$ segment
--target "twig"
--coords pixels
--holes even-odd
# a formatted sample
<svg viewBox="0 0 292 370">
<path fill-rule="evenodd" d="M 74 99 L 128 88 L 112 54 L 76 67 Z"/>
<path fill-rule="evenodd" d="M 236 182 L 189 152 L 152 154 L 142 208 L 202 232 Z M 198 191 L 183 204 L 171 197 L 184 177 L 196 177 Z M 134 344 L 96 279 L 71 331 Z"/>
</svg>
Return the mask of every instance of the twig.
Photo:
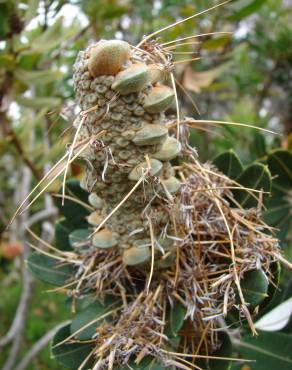
<svg viewBox="0 0 292 370">
<path fill-rule="evenodd" d="M 30 228 L 37 223 L 53 216 L 56 216 L 58 212 L 56 208 L 54 206 L 53 208 L 45 209 L 42 210 L 36 213 L 29 218 L 26 225 L 25 226 L 24 224 L 25 228 Z"/>
<path fill-rule="evenodd" d="M 56 326 L 50 330 L 45 334 L 34 344 L 30 350 L 21 361 L 15 369 L 16 370 L 25 370 L 29 364 L 30 365 L 32 361 L 36 356 L 47 344 L 54 336 L 57 332 L 58 330 L 67 325 L 70 323 L 70 319 Z"/>
<path fill-rule="evenodd" d="M 25 314 L 26 316 L 27 307 L 31 294 L 31 281 L 32 281 L 30 276 L 25 267 L 23 270 L 23 288 L 22 293 L 16 313 L 12 324 L 7 334 L 0 339 L 0 348 L 5 346 L 11 342 L 15 337 L 19 331 L 19 329 L 21 326 L 24 320 Z"/>
</svg>

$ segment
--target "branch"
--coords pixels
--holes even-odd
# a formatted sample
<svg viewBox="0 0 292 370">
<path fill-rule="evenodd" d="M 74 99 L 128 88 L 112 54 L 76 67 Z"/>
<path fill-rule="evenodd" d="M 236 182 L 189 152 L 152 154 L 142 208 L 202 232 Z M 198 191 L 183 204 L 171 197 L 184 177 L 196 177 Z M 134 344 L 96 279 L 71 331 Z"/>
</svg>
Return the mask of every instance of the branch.
<svg viewBox="0 0 292 370">
<path fill-rule="evenodd" d="M 37 180 L 40 180 L 41 179 L 41 175 L 39 171 L 35 166 L 30 160 L 24 150 L 20 141 L 18 137 L 14 131 L 10 126 L 7 134 L 10 135 L 12 142 L 14 145 L 20 156 L 25 163 L 30 169 L 33 174 Z"/>
<path fill-rule="evenodd" d="M 22 327 L 24 322 L 25 322 L 25 318 L 27 310 L 29 300 L 31 295 L 32 279 L 25 266 L 23 266 L 23 288 L 22 293 L 18 307 L 12 324 L 8 332 L 5 336 L 0 339 L 0 348 L 5 346 L 15 339 Z"/>
<path fill-rule="evenodd" d="M 31 171 L 34 176 L 39 180 L 41 179 L 41 174 L 39 171 L 31 161 L 27 155 L 22 145 L 22 144 L 17 135 L 13 129 L 10 121 L 5 111 L 1 110 L 3 111 L 0 111 L 0 125 L 3 131 L 4 136 L 10 136 L 12 144 L 13 144 L 20 156 L 23 161 Z"/>
<path fill-rule="evenodd" d="M 47 344 L 54 336 L 59 329 L 68 324 L 72 321 L 68 320 L 56 326 L 44 335 L 34 344 L 30 350 L 21 361 L 17 367 L 16 366 L 15 370 L 25 370 L 29 364 L 30 365 L 32 361 L 36 356 Z"/>
<path fill-rule="evenodd" d="M 56 216 L 58 213 L 57 209 L 54 207 L 48 209 L 44 209 L 32 215 L 28 220 L 25 226 L 25 228 L 30 228 L 35 224 L 37 223 L 53 216 Z"/>
</svg>

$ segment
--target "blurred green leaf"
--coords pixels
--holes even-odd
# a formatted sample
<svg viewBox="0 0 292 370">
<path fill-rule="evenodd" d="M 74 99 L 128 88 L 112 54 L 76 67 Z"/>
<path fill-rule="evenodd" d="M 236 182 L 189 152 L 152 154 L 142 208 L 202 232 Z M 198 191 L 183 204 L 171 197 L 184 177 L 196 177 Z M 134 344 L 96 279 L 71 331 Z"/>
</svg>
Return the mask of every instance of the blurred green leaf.
<svg viewBox="0 0 292 370">
<path fill-rule="evenodd" d="M 37 16 L 37 11 L 39 7 L 40 0 L 29 0 L 27 9 L 25 13 L 25 23 L 29 23 L 33 18 Z"/>
<path fill-rule="evenodd" d="M 0 54 L 0 68 L 4 68 L 8 70 L 13 70 L 15 67 L 15 60 L 13 55 L 9 54 Z"/>
<path fill-rule="evenodd" d="M 243 3 L 243 5 L 241 9 L 237 11 L 231 16 L 228 19 L 232 21 L 239 21 L 244 18 L 254 13 L 258 10 L 265 4 L 266 0 L 254 0 L 250 1 L 243 0 L 245 1 L 239 1 L 239 3 Z"/>
<path fill-rule="evenodd" d="M 8 5 L 4 3 L 0 3 L 0 40 L 1 40 L 5 39 L 10 30 L 10 23 L 9 25 L 10 17 L 10 11 Z"/>
<path fill-rule="evenodd" d="M 32 253 L 28 258 L 27 262 L 27 266 L 30 271 L 34 276 L 42 281 L 49 283 L 53 285 L 61 286 L 65 284 L 72 276 L 74 270 L 72 266 L 68 264 L 66 265 L 60 263 L 60 261 L 45 255 L 37 253 Z"/>
<path fill-rule="evenodd" d="M 60 98 L 52 97 L 40 97 L 30 98 L 22 97 L 18 96 L 17 98 L 16 96 L 16 102 L 21 105 L 25 107 L 37 109 L 41 109 L 45 107 L 50 108 L 55 108 L 61 105 L 61 101 L 62 102 Z"/>
<path fill-rule="evenodd" d="M 32 42 L 31 47 L 32 51 L 40 53 L 47 52 L 52 49 L 60 45 L 60 43 L 63 37 L 62 26 L 63 28 L 63 18 L 61 17 L 56 20 L 52 26 L 48 27 L 46 31 L 41 33 L 40 36 L 36 37 Z"/>
<path fill-rule="evenodd" d="M 202 43 L 202 49 L 204 49 L 211 50 L 223 47 L 230 43 L 230 36 L 225 36 L 227 35 L 211 39 Z"/>
<path fill-rule="evenodd" d="M 31 85 L 42 86 L 49 83 L 54 82 L 55 82 L 61 79 L 63 75 L 60 71 L 47 70 L 37 71 L 27 71 L 20 68 L 15 69 L 15 77 L 21 81 L 22 82 L 29 86 Z"/>
</svg>

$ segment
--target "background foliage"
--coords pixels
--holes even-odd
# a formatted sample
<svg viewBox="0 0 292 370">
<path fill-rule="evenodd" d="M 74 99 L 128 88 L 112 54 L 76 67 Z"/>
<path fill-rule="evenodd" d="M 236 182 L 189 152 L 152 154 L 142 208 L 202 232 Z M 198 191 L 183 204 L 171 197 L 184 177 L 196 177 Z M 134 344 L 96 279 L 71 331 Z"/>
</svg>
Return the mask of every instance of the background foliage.
<svg viewBox="0 0 292 370">
<path fill-rule="evenodd" d="M 24 227 L 28 226 L 50 243 L 54 238 L 53 224 L 59 218 L 53 195 L 59 187 L 58 181 L 49 188 L 50 194 L 42 197 L 6 231 L 6 225 L 20 202 L 43 175 L 62 155 L 70 137 L 70 126 L 74 119 L 74 97 L 72 83 L 72 67 L 78 51 L 94 40 L 101 38 L 122 38 L 134 44 L 144 35 L 182 18 L 203 10 L 218 2 L 211 0 L 155 0 L 149 1 L 131 0 L 32 0 L 28 1 L 0 0 L 0 182 L 1 186 L 0 201 L 1 210 L 0 229 L 0 291 L 1 295 L 0 312 L 0 335 L 4 336 L 9 330 L 20 300 L 26 298 L 29 303 L 28 316 L 23 312 L 22 323 L 11 339 L 11 349 L 7 345 L 0 355 L 0 366 L 6 370 L 13 369 L 31 348 L 46 332 L 63 319 L 68 319 L 63 303 L 63 294 L 48 295 L 44 285 L 28 277 L 23 265 L 30 252 L 27 242 L 31 239 Z M 161 40 L 166 41 L 194 34 L 231 30 L 233 37 L 220 35 L 202 38 L 200 44 L 181 46 L 179 52 L 191 51 L 193 56 L 201 56 L 201 61 L 179 64 L 177 78 L 192 96 L 198 106 L 200 114 L 194 109 L 186 95 L 180 92 L 181 109 L 184 114 L 198 118 L 242 122 L 274 130 L 282 136 L 264 134 L 256 130 L 231 126 L 203 126 L 207 131 L 193 130 L 190 141 L 197 148 L 202 161 L 215 159 L 216 165 L 225 173 L 227 163 L 234 163 L 232 177 L 253 183 L 257 180 L 251 172 L 255 165 L 270 169 L 273 179 L 271 195 L 267 200 L 266 222 L 279 229 L 278 234 L 286 258 L 292 259 L 291 245 L 292 145 L 292 2 L 287 0 L 234 0 L 225 6 L 176 27 L 161 35 Z M 291 343 L 291 323 L 279 332 L 264 334 L 256 342 L 247 335 L 242 342 L 251 345 L 238 347 L 244 357 L 249 357 L 251 353 L 262 356 L 257 349 L 262 347 L 282 358 L 286 353 L 280 342 Z M 291 274 L 283 269 L 281 286 L 268 306 L 274 307 L 291 296 L 292 286 Z M 60 369 L 59 365 L 50 359 L 47 347 L 29 364 L 28 369 Z M 77 163 L 71 167 L 71 174 L 78 178 L 82 170 Z M 59 230 L 68 230 L 69 226 L 64 220 L 58 223 Z M 267 355 L 264 369 L 275 368 Z M 190 55 L 177 54 L 178 59 L 186 59 Z M 251 363 L 250 368 L 260 370 L 261 366 Z M 279 368 L 290 365 L 284 361 Z"/>
</svg>

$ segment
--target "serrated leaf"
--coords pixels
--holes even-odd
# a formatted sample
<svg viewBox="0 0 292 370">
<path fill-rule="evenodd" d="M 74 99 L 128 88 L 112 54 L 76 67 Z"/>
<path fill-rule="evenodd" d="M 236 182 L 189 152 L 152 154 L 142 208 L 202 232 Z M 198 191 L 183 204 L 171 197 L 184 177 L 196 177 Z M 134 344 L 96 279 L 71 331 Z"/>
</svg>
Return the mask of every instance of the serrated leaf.
<svg viewBox="0 0 292 370">
<path fill-rule="evenodd" d="M 61 250 L 72 250 L 72 248 L 69 239 L 69 235 L 74 229 L 74 227 L 64 219 L 60 219 L 55 225 L 55 247 Z"/>
<path fill-rule="evenodd" d="M 88 237 L 91 233 L 88 229 L 77 229 L 70 233 L 69 238 L 69 240 L 71 247 L 74 247 L 74 244 L 77 244 L 81 242 L 86 241 Z"/>
<path fill-rule="evenodd" d="M 279 332 L 274 332 L 272 335 L 270 332 L 258 331 L 258 336 L 256 337 L 249 335 L 245 336 L 239 344 L 240 355 L 244 358 L 252 360 L 254 361 L 247 364 L 251 370 L 276 370 L 274 369 L 289 370 L 292 368 L 292 354 L 291 347 L 292 335 L 286 334 Z"/>
<path fill-rule="evenodd" d="M 76 198 L 77 202 L 69 199 L 65 199 L 64 206 L 62 204 L 62 198 L 55 198 L 55 204 L 59 209 L 61 213 L 66 219 L 69 223 L 77 228 L 83 228 L 88 226 L 86 218 L 90 213 L 89 209 L 85 205 L 78 203 L 78 199 L 85 204 L 88 204 L 88 193 L 79 186 L 79 181 L 75 180 L 70 180 L 66 182 L 66 194 L 71 197 Z M 61 195 L 61 190 L 59 192 Z"/>
<path fill-rule="evenodd" d="M 269 193 L 271 189 L 271 175 L 268 169 L 265 165 L 259 163 L 255 163 L 247 167 L 242 173 L 236 180 L 239 183 L 244 187 L 251 189 L 267 192 Z M 233 193 L 236 200 L 242 207 L 247 208 L 255 207 L 258 204 L 257 199 L 252 196 L 248 191 L 239 189 L 234 189 Z M 259 195 L 254 193 L 257 197 Z"/>
<path fill-rule="evenodd" d="M 70 331 L 70 324 L 69 324 L 58 331 L 54 337 L 52 342 L 51 353 L 53 358 L 66 367 L 72 370 L 76 370 L 82 363 L 92 350 L 94 345 L 90 343 L 81 344 L 83 343 L 66 343 L 56 347 L 53 347 L 70 336 L 71 332 Z M 88 361 L 87 366 L 92 366 L 92 362 Z"/>
<path fill-rule="evenodd" d="M 247 303 L 249 303 L 253 308 L 259 304 L 267 297 L 268 289 L 269 284 L 266 276 L 262 270 L 258 269 L 255 269 L 248 271 L 244 274 L 243 278 L 240 283 L 243 295 Z"/>
<path fill-rule="evenodd" d="M 186 309 L 181 303 L 177 303 L 173 306 L 175 307 L 170 307 L 167 315 L 166 320 L 165 334 L 170 337 L 175 337 L 183 325 L 185 316 L 186 314 Z"/>
<path fill-rule="evenodd" d="M 28 258 L 27 262 L 27 266 L 30 271 L 34 276 L 40 280 L 53 285 L 60 286 L 64 285 L 71 278 L 74 271 L 72 265 L 65 265 L 60 264 L 60 261 L 42 254 L 36 253 L 32 253 Z"/>
<path fill-rule="evenodd" d="M 232 179 L 235 179 L 239 177 L 243 170 L 243 166 L 242 163 L 236 153 L 231 149 L 219 155 L 213 160 L 213 162 L 219 170 L 227 176 Z"/>
<path fill-rule="evenodd" d="M 70 328 L 72 334 L 82 328 L 86 324 L 110 311 L 117 305 L 118 301 L 117 298 L 107 297 L 103 305 L 99 300 L 96 300 L 92 303 L 87 306 L 85 310 L 76 315 L 76 316 L 72 322 Z M 97 326 L 100 325 L 100 322 L 96 322 L 86 328 L 76 335 L 76 339 L 80 340 L 84 340 L 91 339 L 94 333 Z"/>
</svg>

